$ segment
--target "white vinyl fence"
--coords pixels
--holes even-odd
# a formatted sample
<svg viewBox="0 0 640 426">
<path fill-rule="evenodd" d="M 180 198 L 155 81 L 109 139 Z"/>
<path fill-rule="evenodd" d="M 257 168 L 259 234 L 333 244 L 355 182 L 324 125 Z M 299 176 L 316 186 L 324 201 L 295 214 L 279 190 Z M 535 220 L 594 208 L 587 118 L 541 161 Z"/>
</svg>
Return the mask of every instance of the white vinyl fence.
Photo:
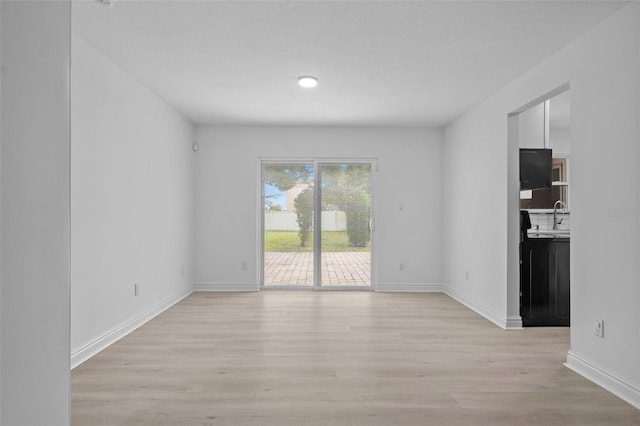
<svg viewBox="0 0 640 426">
<path fill-rule="evenodd" d="M 277 211 L 265 211 L 265 230 L 269 231 L 273 230 L 288 231 L 298 231 L 299 227 L 297 223 L 297 216 L 295 212 Z M 344 211 L 322 211 L 321 222 L 323 231 L 346 231 L 346 215 Z"/>
</svg>

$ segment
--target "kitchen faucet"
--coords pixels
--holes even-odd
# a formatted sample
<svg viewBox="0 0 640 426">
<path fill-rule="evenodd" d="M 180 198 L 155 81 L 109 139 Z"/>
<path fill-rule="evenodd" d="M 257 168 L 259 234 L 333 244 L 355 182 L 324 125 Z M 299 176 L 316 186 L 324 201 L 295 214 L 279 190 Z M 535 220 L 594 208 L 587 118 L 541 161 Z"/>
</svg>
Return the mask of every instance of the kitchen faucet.
<svg viewBox="0 0 640 426">
<path fill-rule="evenodd" d="M 552 229 L 557 231 L 557 225 L 561 223 L 562 219 L 561 218 L 559 222 L 557 220 L 557 209 L 560 204 L 562 207 L 563 213 L 566 208 L 566 205 L 561 200 L 557 200 L 554 204 L 553 217 L 553 225 Z"/>
</svg>

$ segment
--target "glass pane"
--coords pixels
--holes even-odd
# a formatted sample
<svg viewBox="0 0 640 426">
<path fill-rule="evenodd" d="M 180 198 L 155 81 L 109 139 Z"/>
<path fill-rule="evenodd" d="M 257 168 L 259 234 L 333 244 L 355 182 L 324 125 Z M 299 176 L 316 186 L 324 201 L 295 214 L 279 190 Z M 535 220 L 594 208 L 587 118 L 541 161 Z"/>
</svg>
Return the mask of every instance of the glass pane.
<svg viewBox="0 0 640 426">
<path fill-rule="evenodd" d="M 321 286 L 369 286 L 371 282 L 371 174 L 371 164 L 324 164 L 319 167 L 321 195 Z"/>
<path fill-rule="evenodd" d="M 264 216 L 264 265 L 263 282 L 264 286 L 275 285 L 295 285 L 312 286 L 314 281 L 313 232 L 314 193 L 313 185 L 314 179 L 313 164 L 283 164 L 281 165 L 266 165 L 263 170 Z"/>
</svg>

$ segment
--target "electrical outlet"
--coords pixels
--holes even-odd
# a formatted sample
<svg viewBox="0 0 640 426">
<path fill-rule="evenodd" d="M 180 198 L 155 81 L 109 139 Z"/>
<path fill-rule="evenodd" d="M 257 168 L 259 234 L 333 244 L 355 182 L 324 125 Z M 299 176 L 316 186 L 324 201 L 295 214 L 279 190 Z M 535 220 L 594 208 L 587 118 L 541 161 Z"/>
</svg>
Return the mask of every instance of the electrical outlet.
<svg viewBox="0 0 640 426">
<path fill-rule="evenodd" d="M 248 268 L 247 262 L 245 261 L 241 263 L 241 270 L 246 271 Z"/>
<path fill-rule="evenodd" d="M 399 271 L 404 271 L 404 263 L 400 263 L 399 266 Z"/>
<path fill-rule="evenodd" d="M 594 334 L 600 338 L 604 338 L 604 320 L 596 319 L 594 322 Z"/>
<path fill-rule="evenodd" d="M 139 296 L 140 294 L 140 284 L 136 283 L 134 283 L 134 296 Z"/>
</svg>

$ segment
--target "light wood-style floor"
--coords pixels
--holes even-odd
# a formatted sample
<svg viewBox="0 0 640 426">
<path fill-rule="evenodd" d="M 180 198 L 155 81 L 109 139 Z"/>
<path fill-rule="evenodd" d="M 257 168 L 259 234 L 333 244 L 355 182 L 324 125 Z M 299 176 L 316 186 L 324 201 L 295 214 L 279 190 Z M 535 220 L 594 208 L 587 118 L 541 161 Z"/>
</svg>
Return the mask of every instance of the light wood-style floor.
<svg viewBox="0 0 640 426">
<path fill-rule="evenodd" d="M 640 411 L 563 366 L 569 345 L 569 328 L 535 328 L 505 332 L 443 294 L 403 294 L 360 292 L 265 291 L 258 293 L 196 293 L 72 371 L 72 425 L 235 426 L 403 426 L 407 425 L 540 426 L 640 426 Z"/>
</svg>

